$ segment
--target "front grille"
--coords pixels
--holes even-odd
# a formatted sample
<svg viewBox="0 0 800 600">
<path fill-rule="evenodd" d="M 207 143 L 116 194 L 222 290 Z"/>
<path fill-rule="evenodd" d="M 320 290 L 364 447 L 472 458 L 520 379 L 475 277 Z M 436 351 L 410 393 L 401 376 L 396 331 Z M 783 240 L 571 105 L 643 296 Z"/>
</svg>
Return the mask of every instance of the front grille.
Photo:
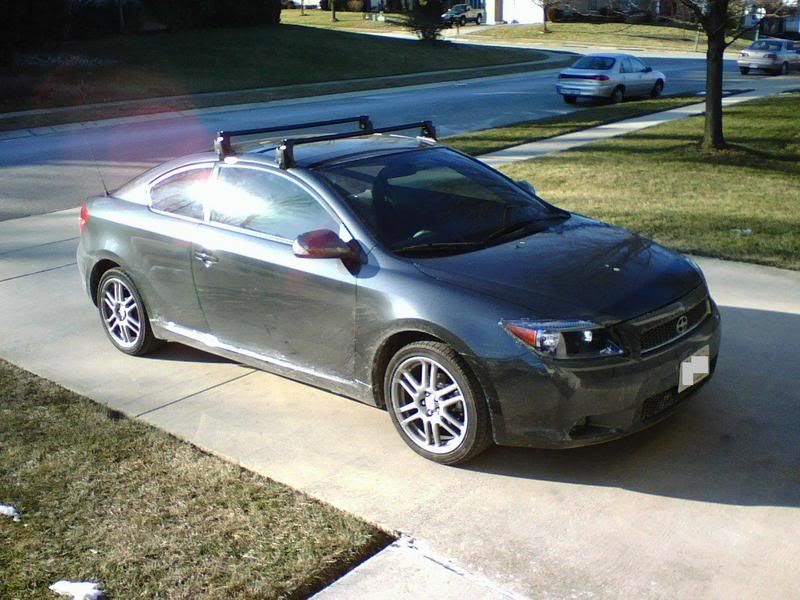
<svg viewBox="0 0 800 600">
<path fill-rule="evenodd" d="M 676 315 L 667 321 L 645 330 L 640 333 L 640 346 L 642 354 L 667 344 L 686 335 L 701 323 L 709 313 L 709 299 L 705 299 L 686 311 Z M 685 327 L 679 330 L 678 324 L 685 316 L 686 322 Z"/>
</svg>

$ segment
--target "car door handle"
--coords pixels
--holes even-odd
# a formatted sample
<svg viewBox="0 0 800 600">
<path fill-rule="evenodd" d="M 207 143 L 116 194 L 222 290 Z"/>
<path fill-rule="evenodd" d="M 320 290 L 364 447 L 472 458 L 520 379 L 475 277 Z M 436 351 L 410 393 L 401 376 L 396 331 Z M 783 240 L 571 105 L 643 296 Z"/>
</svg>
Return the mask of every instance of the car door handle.
<svg viewBox="0 0 800 600">
<path fill-rule="evenodd" d="M 207 267 L 219 262 L 218 258 L 212 254 L 204 250 L 199 250 L 194 252 L 194 258 L 203 263 Z"/>
</svg>

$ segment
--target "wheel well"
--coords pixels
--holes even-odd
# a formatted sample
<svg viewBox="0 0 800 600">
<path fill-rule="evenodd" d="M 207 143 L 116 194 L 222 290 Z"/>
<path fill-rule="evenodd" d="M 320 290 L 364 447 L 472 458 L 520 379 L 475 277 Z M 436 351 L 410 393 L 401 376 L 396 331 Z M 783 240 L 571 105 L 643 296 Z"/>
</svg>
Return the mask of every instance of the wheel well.
<svg viewBox="0 0 800 600">
<path fill-rule="evenodd" d="M 372 375 L 373 391 L 376 403 L 380 407 L 385 407 L 385 400 L 383 392 L 383 382 L 388 364 L 392 357 L 402 348 L 411 343 L 419 341 L 433 341 L 447 343 L 441 339 L 429 333 L 418 331 L 404 331 L 392 335 L 384 342 L 377 352 L 373 365 Z"/>
<path fill-rule="evenodd" d="M 102 259 L 93 268 L 90 277 L 89 283 L 90 295 L 95 305 L 97 305 L 98 300 L 97 295 L 97 290 L 100 280 L 109 269 L 120 267 L 117 263 L 107 259 Z"/>
</svg>

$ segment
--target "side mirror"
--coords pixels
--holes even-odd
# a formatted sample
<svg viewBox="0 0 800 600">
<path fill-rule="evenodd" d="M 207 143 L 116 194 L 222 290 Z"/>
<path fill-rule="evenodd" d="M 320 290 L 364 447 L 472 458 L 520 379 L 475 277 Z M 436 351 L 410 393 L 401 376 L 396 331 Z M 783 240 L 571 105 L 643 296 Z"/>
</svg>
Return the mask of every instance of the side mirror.
<svg viewBox="0 0 800 600">
<path fill-rule="evenodd" d="M 644 72 L 649 73 L 653 71 L 652 67 L 648 66 L 646 66 L 644 70 Z"/>
<path fill-rule="evenodd" d="M 340 238 L 337 234 L 330 230 L 322 229 L 304 233 L 297 237 L 293 244 L 293 251 L 295 256 L 303 258 L 332 258 L 345 259 L 355 257 L 355 250 Z"/>
<path fill-rule="evenodd" d="M 536 192 L 535 188 L 533 184 L 526 180 L 517 180 L 515 183 L 521 188 L 525 191 L 535 196 L 536 196 Z"/>
</svg>

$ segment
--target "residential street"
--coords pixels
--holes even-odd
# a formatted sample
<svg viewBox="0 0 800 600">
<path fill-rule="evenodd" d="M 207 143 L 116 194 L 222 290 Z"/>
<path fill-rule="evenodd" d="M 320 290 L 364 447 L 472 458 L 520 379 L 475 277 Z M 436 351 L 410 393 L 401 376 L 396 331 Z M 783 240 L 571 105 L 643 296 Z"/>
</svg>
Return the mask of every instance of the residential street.
<svg viewBox="0 0 800 600">
<path fill-rule="evenodd" d="M 149 166 L 179 155 L 209 149 L 214 132 L 220 129 L 248 128 L 260 125 L 344 117 L 359 114 L 371 114 L 377 126 L 426 119 L 432 119 L 442 136 L 567 113 L 576 109 L 565 104 L 554 90 L 556 70 L 529 73 L 331 96 L 273 102 L 256 108 L 218 108 L 180 116 L 156 116 L 134 123 L 95 123 L 90 127 L 64 126 L 51 133 L 38 131 L 32 136 L 25 131 L 0 134 L 0 221 L 77 206 L 87 196 L 102 191 L 101 172 L 109 189 L 120 185 Z M 666 93 L 698 92 L 704 88 L 704 61 L 699 58 L 653 58 L 646 58 L 654 68 L 663 71 L 668 79 Z M 739 76 L 735 61 L 726 61 L 726 87 L 733 89 L 751 88 L 772 81 L 768 76 Z"/>
</svg>

